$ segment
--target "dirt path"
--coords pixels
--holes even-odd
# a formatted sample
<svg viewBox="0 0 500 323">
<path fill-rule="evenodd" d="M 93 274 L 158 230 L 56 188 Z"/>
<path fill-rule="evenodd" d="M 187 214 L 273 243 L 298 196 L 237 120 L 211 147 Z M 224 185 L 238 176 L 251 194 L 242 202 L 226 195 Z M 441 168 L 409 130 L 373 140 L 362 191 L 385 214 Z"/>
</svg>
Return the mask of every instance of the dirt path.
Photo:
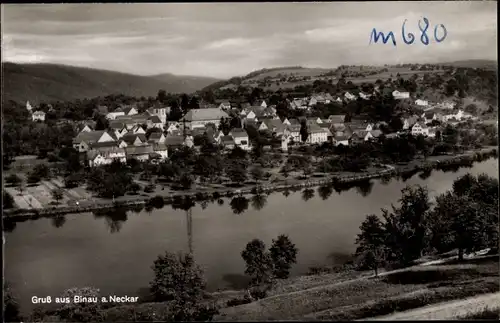
<svg viewBox="0 0 500 323">
<path fill-rule="evenodd" d="M 442 320 L 455 319 L 466 315 L 471 312 L 478 312 L 487 307 L 492 308 L 500 308 L 500 292 L 497 293 L 485 294 L 469 298 L 436 304 L 416 309 L 379 317 L 363 320 Z"/>
</svg>

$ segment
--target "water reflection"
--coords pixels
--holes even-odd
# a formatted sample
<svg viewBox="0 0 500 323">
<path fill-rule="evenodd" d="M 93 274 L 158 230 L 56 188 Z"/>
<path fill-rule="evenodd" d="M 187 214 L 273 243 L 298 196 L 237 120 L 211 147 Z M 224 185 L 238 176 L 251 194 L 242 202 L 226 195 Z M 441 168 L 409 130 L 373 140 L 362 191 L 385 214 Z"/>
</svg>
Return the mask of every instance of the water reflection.
<svg viewBox="0 0 500 323">
<path fill-rule="evenodd" d="M 330 197 L 333 192 L 333 187 L 330 185 L 323 185 L 319 187 L 318 186 L 317 192 L 318 190 L 318 195 L 323 199 L 321 200 L 326 200 Z"/>
<path fill-rule="evenodd" d="M 302 191 L 302 199 L 307 202 L 309 200 L 314 197 L 314 190 L 310 188 L 307 188 Z"/>
<path fill-rule="evenodd" d="M 419 178 L 423 180 L 424 180 L 430 177 L 432 173 L 432 169 L 427 169 L 425 170 L 421 173 L 419 174 Z"/>
<path fill-rule="evenodd" d="M 128 217 L 127 213 L 128 209 L 126 208 L 115 208 L 111 210 L 102 210 L 93 212 L 95 219 L 101 218 L 105 219 L 109 227 L 111 233 L 117 233 L 122 229 L 123 223 L 127 221 Z"/>
<path fill-rule="evenodd" d="M 230 203 L 230 206 L 234 214 L 240 214 L 247 210 L 249 206 L 249 199 L 244 196 L 237 196 L 232 199 Z"/>
<path fill-rule="evenodd" d="M 220 206 L 224 205 L 224 200 L 221 198 L 220 197 L 217 201 L 218 205 L 222 205 Z"/>
<path fill-rule="evenodd" d="M 356 190 L 361 196 L 366 197 L 371 193 L 373 186 L 373 182 L 369 180 L 365 180 L 367 181 L 362 181 L 356 184 Z"/>
<path fill-rule="evenodd" d="M 392 176 L 384 176 L 380 178 L 379 181 L 382 185 L 388 185 L 392 180 Z"/>
<path fill-rule="evenodd" d="M 66 221 L 66 217 L 63 215 L 57 215 L 57 216 L 52 218 L 51 220 L 52 224 L 55 228 L 59 228 L 63 226 L 64 225 Z"/>
<path fill-rule="evenodd" d="M 289 196 L 290 195 L 290 191 L 287 187 L 282 193 L 285 198 Z"/>
<path fill-rule="evenodd" d="M 200 202 L 200 205 L 203 211 L 204 210 L 208 207 L 208 202 L 209 201 L 205 200 Z"/>
<path fill-rule="evenodd" d="M 17 223 L 17 222 L 9 220 L 3 220 L 3 231 L 6 232 L 13 232 L 16 227 Z"/>
<path fill-rule="evenodd" d="M 255 210 L 259 211 L 264 208 L 264 207 L 267 203 L 267 195 L 265 194 L 255 194 L 257 195 L 253 195 L 251 199 L 252 206 Z"/>
</svg>

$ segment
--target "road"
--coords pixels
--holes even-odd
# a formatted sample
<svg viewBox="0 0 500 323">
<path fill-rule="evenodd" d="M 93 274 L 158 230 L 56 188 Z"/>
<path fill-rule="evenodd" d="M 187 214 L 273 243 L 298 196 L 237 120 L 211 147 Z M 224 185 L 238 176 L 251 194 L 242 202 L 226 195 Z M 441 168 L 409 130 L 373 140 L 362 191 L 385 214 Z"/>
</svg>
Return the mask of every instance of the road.
<svg viewBox="0 0 500 323">
<path fill-rule="evenodd" d="M 465 316 L 471 312 L 478 312 L 487 307 L 490 308 L 500 308 L 500 292 L 495 293 L 485 294 L 464 299 L 446 302 L 423 307 L 416 309 L 368 319 L 363 319 L 366 320 L 374 321 L 381 320 L 449 320 L 459 318 Z"/>
</svg>

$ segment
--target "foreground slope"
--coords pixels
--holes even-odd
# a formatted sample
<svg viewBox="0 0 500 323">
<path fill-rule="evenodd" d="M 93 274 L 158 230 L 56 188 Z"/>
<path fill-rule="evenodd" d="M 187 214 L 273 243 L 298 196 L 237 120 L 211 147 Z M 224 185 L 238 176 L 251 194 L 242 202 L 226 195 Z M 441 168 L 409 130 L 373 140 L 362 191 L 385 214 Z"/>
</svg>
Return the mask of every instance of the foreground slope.
<svg viewBox="0 0 500 323">
<path fill-rule="evenodd" d="M 36 103 L 57 100 L 61 101 L 88 98 L 113 94 L 123 94 L 133 96 L 156 96 L 160 88 L 172 93 L 192 93 L 217 80 L 208 78 L 188 77 L 165 74 L 157 76 L 141 76 L 110 71 L 54 64 L 26 64 L 2 63 L 3 91 L 3 100 L 12 100 L 20 102 L 29 101 Z"/>
</svg>

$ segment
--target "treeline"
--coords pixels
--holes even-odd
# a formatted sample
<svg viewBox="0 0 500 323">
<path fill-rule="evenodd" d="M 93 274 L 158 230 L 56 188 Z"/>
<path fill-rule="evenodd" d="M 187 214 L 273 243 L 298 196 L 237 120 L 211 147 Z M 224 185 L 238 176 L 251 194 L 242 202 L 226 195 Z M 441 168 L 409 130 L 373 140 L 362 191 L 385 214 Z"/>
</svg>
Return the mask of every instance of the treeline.
<svg viewBox="0 0 500 323">
<path fill-rule="evenodd" d="M 462 261 L 465 253 L 473 252 L 487 248 L 498 248 L 498 180 L 483 174 L 476 177 L 470 174 L 466 174 L 455 181 L 451 190 L 436 197 L 435 202 L 431 202 L 427 188 L 420 186 L 408 186 L 402 190 L 402 196 L 398 202 L 399 206 L 392 206 L 392 210 L 383 209 L 381 217 L 373 214 L 367 216 L 360 229 L 356 242 L 358 246 L 356 256 L 360 268 L 369 268 L 375 270 L 376 275 L 378 268 L 386 266 L 392 268 L 411 265 L 416 260 L 427 254 L 441 254 L 454 250 L 458 250 L 458 259 Z"/>
</svg>

